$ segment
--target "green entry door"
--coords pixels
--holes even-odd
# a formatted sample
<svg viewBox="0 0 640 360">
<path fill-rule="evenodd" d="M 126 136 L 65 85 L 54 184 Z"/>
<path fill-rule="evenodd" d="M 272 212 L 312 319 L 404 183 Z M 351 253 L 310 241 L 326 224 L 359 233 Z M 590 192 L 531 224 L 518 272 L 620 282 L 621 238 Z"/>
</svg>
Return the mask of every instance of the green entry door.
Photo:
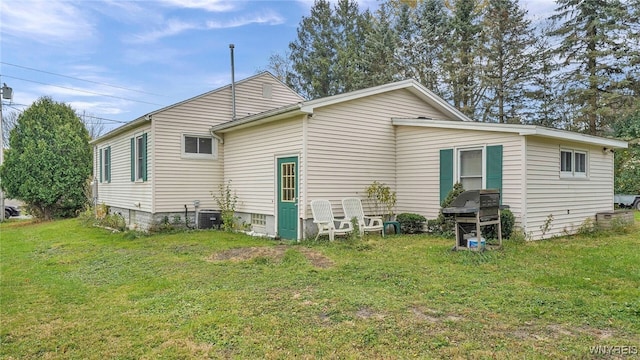
<svg viewBox="0 0 640 360">
<path fill-rule="evenodd" d="M 298 206 L 297 202 L 298 198 L 298 157 L 287 157 L 285 158 L 278 158 L 277 162 L 278 172 L 278 189 L 277 193 L 278 219 L 278 233 L 281 238 L 286 239 L 297 239 L 298 229 Z"/>
</svg>

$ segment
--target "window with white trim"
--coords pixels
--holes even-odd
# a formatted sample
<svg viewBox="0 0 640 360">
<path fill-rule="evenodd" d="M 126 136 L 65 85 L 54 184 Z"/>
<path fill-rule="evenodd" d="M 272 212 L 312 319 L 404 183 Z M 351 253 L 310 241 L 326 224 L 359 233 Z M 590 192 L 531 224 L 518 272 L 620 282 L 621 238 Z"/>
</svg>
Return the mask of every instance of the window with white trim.
<svg viewBox="0 0 640 360">
<path fill-rule="evenodd" d="M 460 149 L 458 152 L 458 180 L 463 186 L 464 190 L 478 190 L 483 188 L 484 179 L 483 178 L 483 148 L 475 148 L 473 149 Z"/>
<path fill-rule="evenodd" d="M 566 178 L 587 178 L 588 153 L 584 151 L 575 150 L 571 149 L 560 149 L 560 176 Z"/>
<path fill-rule="evenodd" d="M 130 142 L 131 156 L 130 160 L 131 168 L 131 182 L 143 182 L 147 181 L 147 145 L 148 137 L 147 133 L 143 133 L 140 135 L 130 138 Z"/>
<path fill-rule="evenodd" d="M 111 148 L 112 147 L 108 146 L 101 149 L 99 154 L 100 170 L 99 168 L 100 176 L 100 182 L 105 182 L 107 183 L 111 181 Z"/>
<path fill-rule="evenodd" d="M 189 158 L 214 159 L 217 154 L 217 142 L 210 136 L 183 134 L 182 143 L 182 157 Z"/>
</svg>

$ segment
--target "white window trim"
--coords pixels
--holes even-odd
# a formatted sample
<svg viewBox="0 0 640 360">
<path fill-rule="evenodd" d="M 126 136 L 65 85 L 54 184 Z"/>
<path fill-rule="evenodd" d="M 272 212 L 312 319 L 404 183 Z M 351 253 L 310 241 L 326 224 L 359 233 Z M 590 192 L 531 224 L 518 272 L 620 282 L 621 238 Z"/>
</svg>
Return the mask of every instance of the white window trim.
<svg viewBox="0 0 640 360">
<path fill-rule="evenodd" d="M 111 169 L 111 154 L 110 145 L 109 145 L 102 147 L 100 151 L 101 153 L 102 163 L 102 167 L 100 170 L 102 174 L 101 181 L 103 183 L 110 183 L 112 179 L 107 179 L 107 165 L 106 154 L 108 149 L 109 151 L 109 169 Z"/>
<path fill-rule="evenodd" d="M 209 134 L 182 133 L 181 136 L 181 158 L 186 159 L 212 160 L 218 160 L 218 140 Z M 185 137 L 208 138 L 212 139 L 212 154 L 188 153 L 185 152 Z"/>
<path fill-rule="evenodd" d="M 482 172 L 481 188 L 484 189 L 486 188 L 486 145 L 481 146 L 463 147 L 455 147 L 454 168 L 454 176 L 455 182 L 461 183 L 461 168 L 460 170 L 461 163 L 460 158 L 461 152 L 468 151 L 481 150 L 482 154 L 481 160 Z"/>
<path fill-rule="evenodd" d="M 589 175 L 589 152 L 585 150 L 570 148 L 561 147 L 559 153 L 559 161 L 558 165 L 559 173 L 560 178 L 565 179 L 588 179 Z M 571 171 L 562 171 L 562 153 L 564 152 L 571 153 L 572 167 Z M 583 154 L 585 159 L 584 167 L 585 171 L 583 172 L 576 172 L 577 163 L 576 158 L 576 154 Z"/>
</svg>

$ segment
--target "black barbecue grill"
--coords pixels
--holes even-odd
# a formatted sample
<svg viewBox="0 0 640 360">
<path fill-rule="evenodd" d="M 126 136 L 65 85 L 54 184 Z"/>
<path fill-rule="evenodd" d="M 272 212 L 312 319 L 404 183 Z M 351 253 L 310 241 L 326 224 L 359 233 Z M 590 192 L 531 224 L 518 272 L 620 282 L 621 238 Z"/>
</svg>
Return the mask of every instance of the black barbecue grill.
<svg viewBox="0 0 640 360">
<path fill-rule="evenodd" d="M 501 207 L 500 202 L 500 190 L 488 189 L 490 190 L 473 190 L 465 191 L 459 195 L 447 208 L 441 209 L 444 215 L 454 216 L 456 224 L 456 241 L 455 250 L 466 249 L 481 250 L 485 248 L 481 230 L 482 226 L 497 224 L 498 241 L 500 246 L 502 241 L 501 237 L 500 212 Z"/>
</svg>

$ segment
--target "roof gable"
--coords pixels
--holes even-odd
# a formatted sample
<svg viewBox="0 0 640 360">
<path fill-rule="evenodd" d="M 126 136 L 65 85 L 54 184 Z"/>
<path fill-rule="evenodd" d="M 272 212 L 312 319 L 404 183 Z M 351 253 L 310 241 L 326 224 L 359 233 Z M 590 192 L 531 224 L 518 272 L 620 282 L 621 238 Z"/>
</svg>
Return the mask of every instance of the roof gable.
<svg viewBox="0 0 640 360">
<path fill-rule="evenodd" d="M 431 105 L 444 114 L 451 116 L 451 120 L 468 122 L 472 122 L 472 120 L 438 96 L 414 80 L 410 79 L 369 88 L 298 103 L 286 106 L 221 124 L 212 127 L 212 130 L 218 132 L 224 132 L 282 119 L 288 117 L 303 114 L 313 114 L 315 109 L 355 100 L 367 97 L 386 93 L 399 90 L 407 90 L 423 101 Z"/>
<path fill-rule="evenodd" d="M 215 96 L 221 93 L 230 91 L 231 87 L 231 83 L 218 88 L 198 95 L 190 98 L 161 108 L 148 113 L 109 132 L 96 139 L 91 141 L 91 143 L 97 143 L 121 134 L 129 130 L 137 127 L 147 122 L 152 121 L 154 115 L 170 110 L 206 97 Z M 257 81 L 264 81 L 266 80 L 280 84 L 285 92 L 288 90 L 292 97 L 300 99 L 300 101 L 304 100 L 303 97 L 298 94 L 268 71 L 265 71 L 252 76 L 235 82 L 236 92 L 238 87 Z"/>
</svg>

